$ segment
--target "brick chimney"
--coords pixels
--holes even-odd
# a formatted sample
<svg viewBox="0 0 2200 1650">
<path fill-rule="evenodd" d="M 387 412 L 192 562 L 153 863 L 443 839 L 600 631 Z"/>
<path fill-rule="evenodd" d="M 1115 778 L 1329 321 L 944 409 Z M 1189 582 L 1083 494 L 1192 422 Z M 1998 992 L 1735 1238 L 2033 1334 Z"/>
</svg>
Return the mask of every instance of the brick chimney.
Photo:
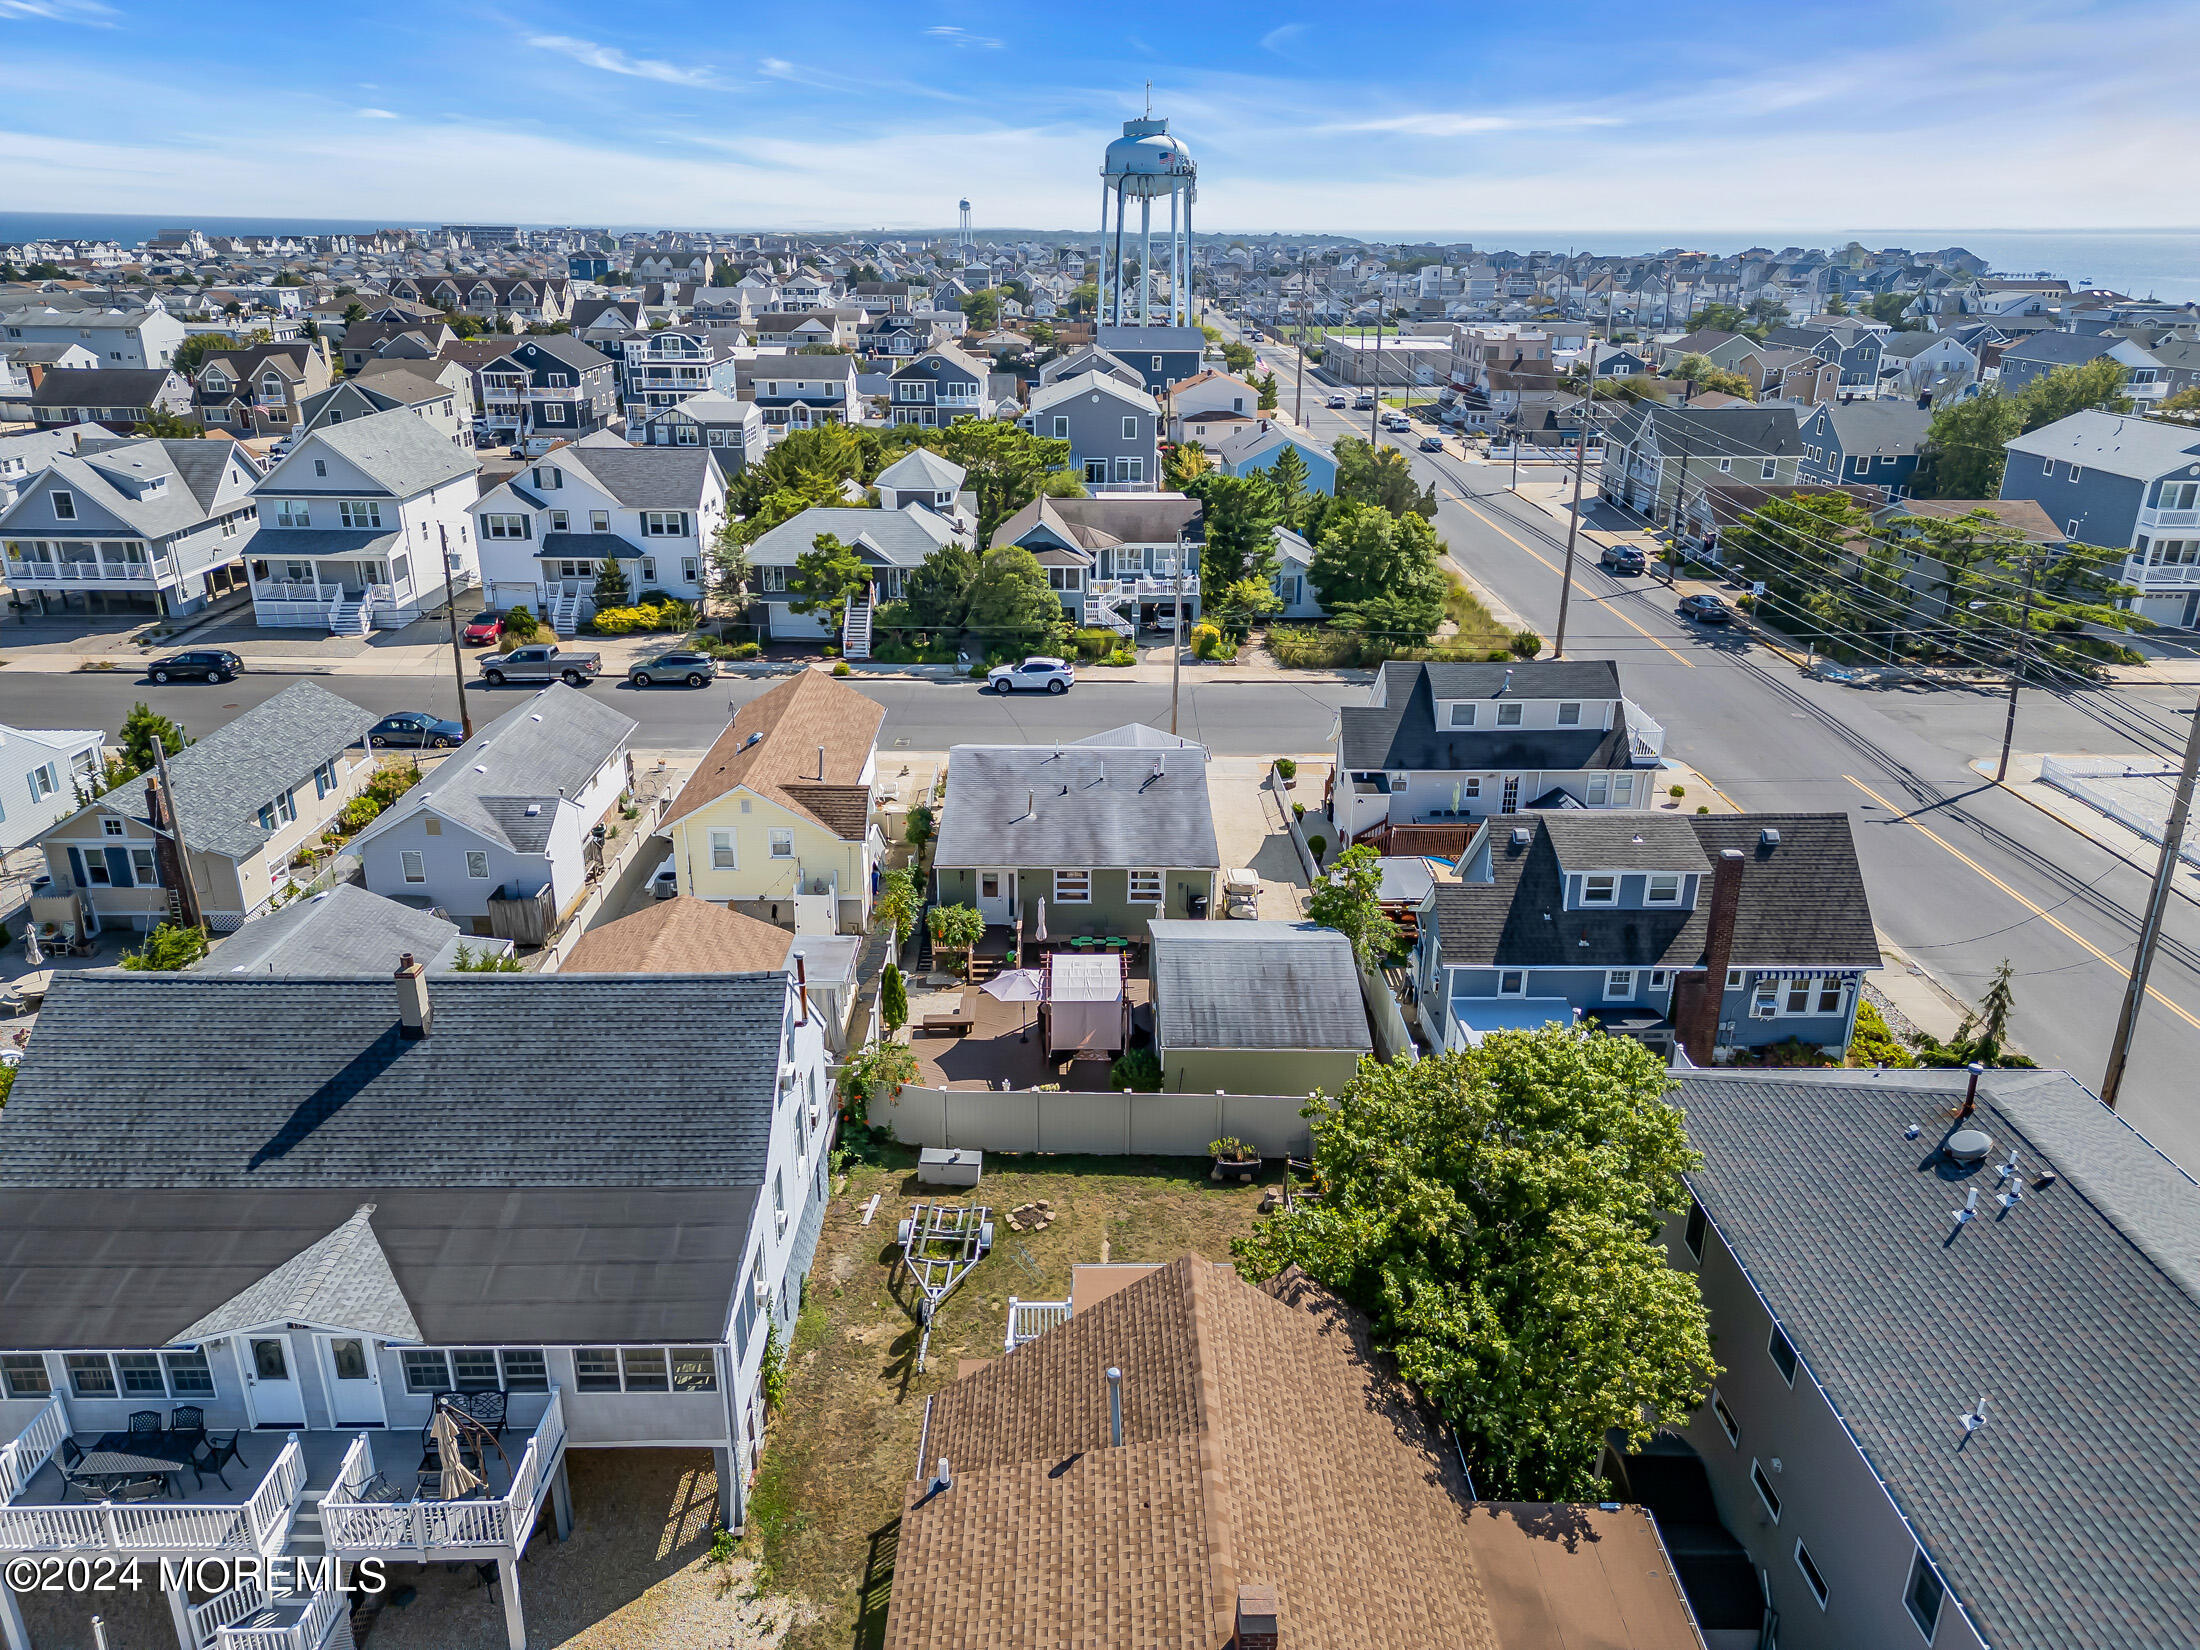
<svg viewBox="0 0 2200 1650">
<path fill-rule="evenodd" d="M 146 775 L 144 788 L 148 821 L 156 830 L 166 833 L 169 829 L 167 801 L 158 773 Z"/>
<path fill-rule="evenodd" d="M 1674 1015 L 1677 1035 L 1690 1060 L 1700 1066 L 1710 1065 L 1716 1039 L 1733 944 L 1745 859 L 1739 849 L 1723 849 L 1714 865 L 1703 972 L 1685 975 L 1677 984 Z"/>
<path fill-rule="evenodd" d="M 1238 1590 L 1235 1631 L 1230 1650 L 1277 1650 L 1279 1638 L 1279 1610 L 1277 1590 L 1271 1584 L 1242 1585 Z"/>
<path fill-rule="evenodd" d="M 395 974 L 400 1010 L 400 1037 L 406 1040 L 421 1040 L 428 1037 L 432 1028 L 432 1010 L 425 981 L 425 971 L 411 953 L 404 953 Z"/>
</svg>

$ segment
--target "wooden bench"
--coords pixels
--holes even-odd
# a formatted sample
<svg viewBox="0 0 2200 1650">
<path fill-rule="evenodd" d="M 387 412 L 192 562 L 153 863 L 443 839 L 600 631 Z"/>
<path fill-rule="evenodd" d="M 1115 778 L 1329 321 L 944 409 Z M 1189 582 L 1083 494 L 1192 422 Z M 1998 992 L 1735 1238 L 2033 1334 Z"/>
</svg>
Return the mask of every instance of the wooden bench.
<svg viewBox="0 0 2200 1650">
<path fill-rule="evenodd" d="M 921 1029 L 928 1035 L 943 1035 L 962 1036 L 974 1030 L 976 1015 L 976 987 L 966 987 L 962 995 L 959 1008 L 955 1012 L 927 1014 L 920 1020 Z"/>
</svg>

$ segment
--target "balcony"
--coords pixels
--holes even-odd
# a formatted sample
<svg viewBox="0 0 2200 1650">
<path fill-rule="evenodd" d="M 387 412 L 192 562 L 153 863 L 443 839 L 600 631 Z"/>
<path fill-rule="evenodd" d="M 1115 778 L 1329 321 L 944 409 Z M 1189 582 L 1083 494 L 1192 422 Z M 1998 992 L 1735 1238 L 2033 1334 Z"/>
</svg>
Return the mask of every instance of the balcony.
<svg viewBox="0 0 2200 1650">
<path fill-rule="evenodd" d="M 2160 530 L 2200 528 L 2200 509 L 2165 510 L 2156 508 L 2144 508 L 2137 515 L 2137 531 L 2148 533 Z"/>
<path fill-rule="evenodd" d="M 74 1436 L 79 1448 L 90 1448 L 101 1434 L 74 1434 L 66 1399 L 57 1392 L 14 1440 L 0 1448 L 0 1553 L 121 1553 L 144 1556 L 270 1556 L 282 1549 L 297 1505 L 313 1483 L 334 1483 L 346 1436 L 335 1432 L 245 1433 L 240 1440 L 249 1454 L 227 1465 L 234 1489 L 208 1475 L 181 1500 L 163 1499 L 129 1503 L 85 1501 L 62 1476 L 54 1457 L 64 1439 Z"/>
<path fill-rule="evenodd" d="M 1622 704 L 1632 761 L 1638 764 L 1654 766 L 1661 761 L 1665 731 L 1663 726 L 1632 702 L 1623 699 Z"/>
<path fill-rule="evenodd" d="M 409 1433 L 357 1433 L 319 1507 L 324 1539 L 329 1554 L 353 1560 L 374 1556 L 516 1558 L 525 1546 L 564 1458 L 566 1432 L 560 1392 L 553 1386 L 543 1414 L 507 1475 L 505 1460 L 492 1453 L 483 1465 L 489 1477 L 484 1493 L 464 1499 L 369 1500 L 364 1496 L 378 1472 L 373 1446 L 378 1439 L 385 1451 L 418 1456 L 417 1442 Z M 379 1471 L 390 1478 L 411 1478 L 408 1462 L 392 1459 Z"/>
<path fill-rule="evenodd" d="M 2200 584 L 2200 564 L 2182 563 L 2146 563 L 2135 557 L 2126 564 L 2123 580 L 2144 590 L 2181 590 Z"/>
<path fill-rule="evenodd" d="M 143 562 L 76 561 L 48 561 L 29 558 L 10 558 L 7 563 L 7 578 L 16 585 L 101 584 L 151 585 L 174 579 L 174 566 L 167 557 Z"/>
</svg>

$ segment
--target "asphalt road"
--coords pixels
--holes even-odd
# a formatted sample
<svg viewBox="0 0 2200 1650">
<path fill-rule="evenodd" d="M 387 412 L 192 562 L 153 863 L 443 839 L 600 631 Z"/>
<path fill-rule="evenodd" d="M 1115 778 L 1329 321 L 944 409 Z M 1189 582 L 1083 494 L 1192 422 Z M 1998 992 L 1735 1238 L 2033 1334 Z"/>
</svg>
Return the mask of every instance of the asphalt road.
<svg viewBox="0 0 2200 1650">
<path fill-rule="evenodd" d="M 1877 926 L 1962 1000 L 1975 1000 L 2003 958 L 2016 962 L 2016 1039 L 2028 1055 L 2097 1086 L 2118 1012 L 2149 877 L 2015 795 L 1986 783 L 1968 764 L 1998 749 L 2006 707 L 2002 695 L 1951 688 L 1870 691 L 1812 680 L 1767 648 L 1675 617 L 1671 593 L 1651 577 L 1616 578 L 1578 555 L 1569 617 L 1568 656 L 1618 659 L 1626 694 L 1667 727 L 1666 751 L 1706 774 L 1743 809 L 1847 812 L 1852 818 Z M 1555 635 L 1565 532 L 1549 515 L 1506 492 L 1507 468 L 1413 451 L 1419 431 L 1379 438 L 1408 451 L 1418 479 L 1439 489 L 1438 529 L 1456 560 L 1548 639 Z M 2200 1058 L 2200 878 L 2185 869 L 2172 904 L 2121 1098 L 2122 1114 L 2180 1162 L 2200 1170 L 2200 1114 L 2192 1078 Z M 2144 748 L 2128 724 L 2139 711 L 2181 736 L 2194 704 L 2190 692 L 2122 691 L 2071 698 L 2027 690 L 2020 702 L 2017 749 L 2129 753 Z M 1368 435 L 1367 417 L 1318 408 L 1309 371 L 1306 421 L 1317 436 Z M 1291 406 L 1295 363 L 1290 350 L 1263 339 L 1256 345 Z"/>
</svg>

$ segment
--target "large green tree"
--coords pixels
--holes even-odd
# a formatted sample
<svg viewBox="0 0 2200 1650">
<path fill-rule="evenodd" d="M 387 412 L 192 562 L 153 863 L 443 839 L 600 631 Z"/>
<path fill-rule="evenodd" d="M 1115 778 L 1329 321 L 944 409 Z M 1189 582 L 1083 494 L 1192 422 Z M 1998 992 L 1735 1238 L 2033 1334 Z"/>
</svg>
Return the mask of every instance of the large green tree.
<svg viewBox="0 0 2200 1650">
<path fill-rule="evenodd" d="M 1374 446 L 1358 437 L 1339 437 L 1332 452 L 1337 465 L 1336 498 L 1377 505 L 1394 514 L 1415 513 L 1432 520 L 1438 511 L 1434 487 L 1416 484 L 1407 455 L 1393 446 Z"/>
<path fill-rule="evenodd" d="M 1041 438 L 1013 424 L 997 420 L 969 418 L 923 432 L 921 443 L 966 470 L 965 485 L 976 494 L 980 542 L 988 542 L 994 527 L 1037 497 L 1052 472 L 1065 472 L 1071 454 L 1068 441 Z"/>
<path fill-rule="evenodd" d="M 2080 411 L 2097 409 L 2121 413 L 2131 411 L 2132 403 L 2124 393 L 2129 368 L 2110 358 L 2104 357 L 2084 363 L 2059 366 L 2025 384 L 2017 397 L 2024 432 L 2036 430 Z"/>
<path fill-rule="evenodd" d="M 1308 572 L 1328 613 L 1368 632 L 1372 640 L 1388 640 L 1399 645 L 1419 645 L 1441 622 L 1447 586 L 1433 529 L 1416 513 L 1394 516 L 1377 505 L 1346 500 L 1329 511 Z"/>
<path fill-rule="evenodd" d="M 1387 961 L 1399 942 L 1400 930 L 1384 912 L 1379 897 L 1382 878 L 1381 860 L 1375 849 L 1363 843 L 1346 849 L 1317 881 L 1311 891 L 1307 915 L 1313 923 L 1341 932 L 1350 942 L 1356 958 L 1365 969 L 1374 970 Z"/>
<path fill-rule="evenodd" d="M 1198 557 L 1202 590 L 1217 592 L 1245 578 L 1273 579 L 1278 567 L 1274 531 L 1281 518 L 1280 504 L 1269 480 L 1261 473 L 1238 478 L 1212 470 L 1196 478 L 1184 490 L 1201 501 L 1204 542 Z"/>
<path fill-rule="evenodd" d="M 1061 601 L 1032 552 L 1019 546 L 1002 546 L 985 553 L 971 587 L 966 626 L 980 633 L 988 646 L 1028 652 L 1048 651 L 1061 637 L 1066 623 Z"/>
<path fill-rule="evenodd" d="M 1331 1110 L 1311 1108 L 1322 1197 L 1272 1216 L 1232 1245 L 1241 1273 L 1263 1279 L 1293 1263 L 1367 1312 L 1402 1374 L 1457 1431 L 1480 1493 L 1495 1499 L 1586 1501 L 1605 1493 L 1595 1468 L 1607 1431 L 1617 1428 L 1644 1443 L 1659 1420 L 1691 1412 L 1715 1377 L 1704 1304 L 1693 1275 L 1669 1266 L 1661 1237 L 1664 1213 L 1686 1205 L 1682 1174 L 1693 1162 L 1665 1063 L 1637 1041 L 1571 1028 L 1492 1034 L 1480 1048 L 1399 1065 L 1366 1061 Z"/>
<path fill-rule="evenodd" d="M 1310 485 L 1310 469 L 1296 444 L 1286 441 L 1266 470 L 1267 479 L 1274 490 L 1282 523 L 1295 529 L 1299 527 Z"/>
<path fill-rule="evenodd" d="M 2052 673 L 2089 672 L 2123 654 L 2120 645 L 2100 633 L 2148 628 L 2147 622 L 2123 603 L 2137 591 L 2119 580 L 2128 551 L 2120 547 L 2036 543 L 1983 506 L 1957 517 L 1901 516 L 1887 525 L 1891 541 L 1923 554 L 1913 573 L 1929 579 L 1934 611 L 1926 615 L 1954 632 L 1965 655 L 1984 662 L 2013 662 L 2020 638 L 2030 667 L 2044 667 Z M 2028 569 L 2033 583 L 2028 612 L 2023 587 Z"/>
<path fill-rule="evenodd" d="M 830 533 L 816 535 L 811 549 L 800 554 L 787 577 L 790 610 L 804 614 L 823 613 L 835 638 L 839 634 L 847 605 L 871 579 L 869 570 L 851 547 Z"/>
<path fill-rule="evenodd" d="M 952 541 L 938 548 L 908 574 L 904 597 L 910 623 L 924 629 L 957 630 L 964 624 L 969 609 L 971 590 L 978 573 L 978 558 L 972 550 Z"/>
<path fill-rule="evenodd" d="M 1997 497 L 2004 467 L 2006 441 L 2021 432 L 2023 414 L 2013 399 L 1991 392 L 1970 399 L 1950 401 L 1936 409 L 1921 447 L 1915 492 L 1919 497 L 1946 499 L 1989 499 Z"/>
</svg>

